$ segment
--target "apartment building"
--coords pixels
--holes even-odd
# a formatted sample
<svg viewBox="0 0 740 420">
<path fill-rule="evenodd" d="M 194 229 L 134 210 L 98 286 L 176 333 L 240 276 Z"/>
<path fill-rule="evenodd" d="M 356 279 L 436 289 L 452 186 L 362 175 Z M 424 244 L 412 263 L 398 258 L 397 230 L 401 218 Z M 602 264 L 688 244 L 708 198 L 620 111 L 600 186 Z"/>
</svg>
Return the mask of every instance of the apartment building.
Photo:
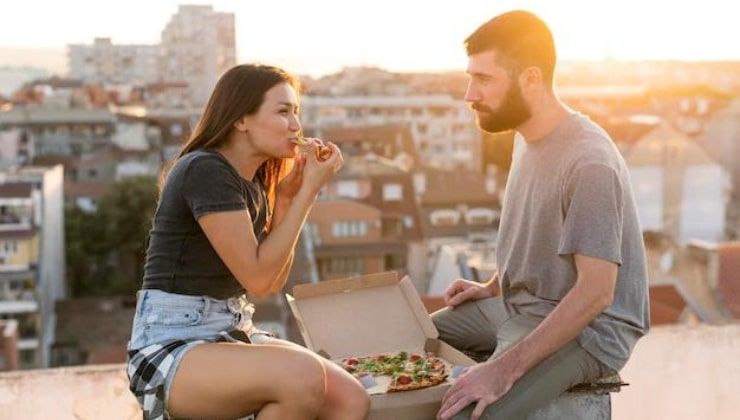
<svg viewBox="0 0 740 420">
<path fill-rule="evenodd" d="M 54 340 L 55 317 L 54 312 L 54 301 L 66 297 L 64 246 L 63 179 L 63 167 L 59 165 L 51 168 L 35 167 L 25 167 L 18 170 L 7 170 L 0 172 L 0 319 L 17 321 L 19 338 L 17 344 L 21 368 L 37 368 L 49 366 L 50 347 Z"/>
<path fill-rule="evenodd" d="M 482 133 L 476 127 L 473 114 L 463 100 L 458 100 L 448 95 L 421 95 L 419 96 L 305 96 L 302 100 L 302 121 L 306 130 L 310 130 L 320 136 L 328 129 L 339 126 L 344 127 L 391 125 L 401 125 L 409 128 L 423 165 L 444 169 L 465 168 L 480 169 Z"/>
</svg>

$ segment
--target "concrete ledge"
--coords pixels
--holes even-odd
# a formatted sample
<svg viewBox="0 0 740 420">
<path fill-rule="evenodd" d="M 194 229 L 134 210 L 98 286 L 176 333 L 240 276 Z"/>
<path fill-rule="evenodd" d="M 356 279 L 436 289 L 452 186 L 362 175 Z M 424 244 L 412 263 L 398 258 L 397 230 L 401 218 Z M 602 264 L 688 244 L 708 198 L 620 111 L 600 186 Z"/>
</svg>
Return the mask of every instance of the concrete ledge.
<svg viewBox="0 0 740 420">
<path fill-rule="evenodd" d="M 528 416 L 526 420 L 557 420 L 561 419 L 578 420 L 607 420 L 611 419 L 611 399 L 609 394 L 600 395 L 595 393 L 575 392 L 565 394 L 554 400 L 547 406 Z"/>
<path fill-rule="evenodd" d="M 703 324 L 695 325 L 682 325 L 652 328 L 650 333 L 638 342 L 632 356 L 621 373 L 622 378 L 631 385 L 613 395 L 613 415 L 615 419 L 644 420 L 662 419 L 681 420 L 707 419 L 718 420 L 738 419 L 738 395 L 740 386 L 740 322 L 726 325 L 716 326 Z"/>
<path fill-rule="evenodd" d="M 124 369 L 125 365 L 115 364 L 12 372 L 0 374 L 0 412 L 3 420 L 91 420 L 96 419 L 127 420 L 141 420 L 141 412 L 135 399 L 129 391 Z M 528 420 L 572 419 L 597 420 L 610 418 L 611 405 L 609 395 L 577 392 L 565 394 L 530 416 Z"/>
<path fill-rule="evenodd" d="M 720 420 L 737 418 L 737 394 L 740 387 L 740 359 L 737 355 L 740 348 L 740 323 L 721 326 L 697 325 L 653 328 L 648 336 L 639 341 L 632 357 L 620 376 L 631 385 L 610 396 L 587 393 L 573 393 L 565 394 L 531 416 L 529 420 L 562 419 L 584 419 L 647 420 L 669 418 L 673 420 L 714 419 Z M 141 415 L 137 403 L 129 391 L 123 364 L 76 367 L 0 373 L 0 419 L 5 420 L 95 420 L 99 419 L 122 420 L 141 420 Z"/>
<path fill-rule="evenodd" d="M 91 366 L 10 372 L 0 374 L 0 413 L 3 420 L 85 420 L 100 419 L 123 420 L 141 420 L 141 412 L 135 399 L 128 389 L 128 381 L 122 364 Z"/>
</svg>

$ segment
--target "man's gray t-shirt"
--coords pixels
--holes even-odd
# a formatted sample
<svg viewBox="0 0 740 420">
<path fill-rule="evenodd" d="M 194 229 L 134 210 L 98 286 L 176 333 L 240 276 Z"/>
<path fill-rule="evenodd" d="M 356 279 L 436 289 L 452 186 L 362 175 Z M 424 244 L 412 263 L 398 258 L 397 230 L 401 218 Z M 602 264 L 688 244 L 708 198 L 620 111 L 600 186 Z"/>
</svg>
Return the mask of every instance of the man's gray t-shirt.
<svg viewBox="0 0 740 420">
<path fill-rule="evenodd" d="M 500 282 L 507 311 L 546 317 L 573 287 L 577 277 L 574 253 L 614 262 L 619 265 L 613 303 L 586 327 L 578 339 L 581 346 L 601 362 L 618 371 L 624 366 L 637 340 L 649 330 L 649 319 L 645 254 L 633 196 L 625 163 L 608 134 L 582 114 L 573 113 L 543 139 L 530 144 L 518 136 L 504 198 L 497 249 Z"/>
</svg>

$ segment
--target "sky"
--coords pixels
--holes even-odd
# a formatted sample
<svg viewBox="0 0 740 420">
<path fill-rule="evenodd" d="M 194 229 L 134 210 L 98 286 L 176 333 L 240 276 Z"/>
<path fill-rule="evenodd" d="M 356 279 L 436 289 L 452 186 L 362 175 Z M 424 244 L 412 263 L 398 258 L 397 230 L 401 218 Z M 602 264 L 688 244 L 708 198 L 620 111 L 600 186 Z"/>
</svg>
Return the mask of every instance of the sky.
<svg viewBox="0 0 740 420">
<path fill-rule="evenodd" d="M 280 65 L 295 73 L 318 75 L 334 72 L 345 66 L 376 66 L 395 71 L 439 71 L 464 69 L 465 57 L 461 41 L 479 25 L 495 15 L 511 9 L 527 9 L 539 15 L 552 27 L 560 59 L 569 60 L 599 60 L 607 58 L 622 60 L 740 60 L 740 27 L 733 1 L 723 0 L 621 0 L 617 1 L 587 0 L 370 0 L 362 1 L 334 0 L 216 0 L 208 2 L 193 2 L 170 0 L 64 0 L 3 0 L 0 10 L 0 65 L 41 65 L 49 67 L 65 67 L 65 46 L 72 43 L 91 43 L 95 37 L 111 37 L 114 43 L 159 43 L 162 29 L 180 4 L 212 4 L 215 10 L 234 13 L 236 22 L 237 58 L 239 62 L 259 62 Z"/>
</svg>

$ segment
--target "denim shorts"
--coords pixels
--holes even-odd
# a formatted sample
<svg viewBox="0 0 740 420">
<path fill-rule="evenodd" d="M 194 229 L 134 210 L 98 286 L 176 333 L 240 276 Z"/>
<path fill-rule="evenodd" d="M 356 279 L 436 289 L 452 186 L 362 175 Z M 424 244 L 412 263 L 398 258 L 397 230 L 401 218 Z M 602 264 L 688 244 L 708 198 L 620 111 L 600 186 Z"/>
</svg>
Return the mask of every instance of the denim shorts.
<svg viewBox="0 0 740 420">
<path fill-rule="evenodd" d="M 131 339 L 128 344 L 128 375 L 131 389 L 142 407 L 145 419 L 167 419 L 166 404 L 175 373 L 186 352 L 198 344 L 219 342 L 250 343 L 260 344 L 271 340 L 270 334 L 255 328 L 252 322 L 253 305 L 243 296 L 223 300 L 219 300 L 206 296 L 193 296 L 168 293 L 160 290 L 146 289 L 138 292 L 136 310 L 134 318 Z"/>
</svg>

